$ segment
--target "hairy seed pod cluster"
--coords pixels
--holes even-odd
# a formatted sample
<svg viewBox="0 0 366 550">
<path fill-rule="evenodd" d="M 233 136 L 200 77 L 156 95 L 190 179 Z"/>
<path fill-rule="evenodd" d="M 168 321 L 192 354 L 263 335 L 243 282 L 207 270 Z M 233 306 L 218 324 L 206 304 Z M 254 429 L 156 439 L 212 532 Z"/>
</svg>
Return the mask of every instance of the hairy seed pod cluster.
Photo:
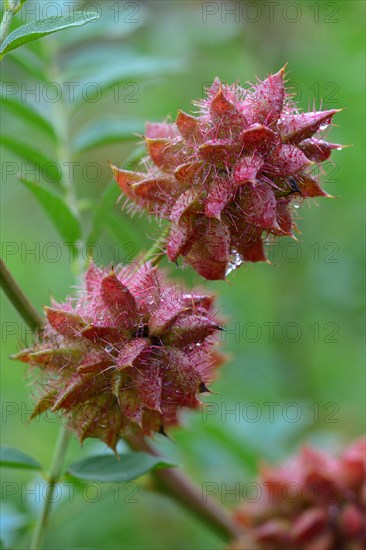
<svg viewBox="0 0 366 550">
<path fill-rule="evenodd" d="M 198 117 L 180 111 L 174 123 L 149 123 L 146 128 L 145 138 L 148 156 L 145 160 L 146 170 L 135 172 L 112 167 L 116 181 L 132 204 L 172 223 L 166 251 L 171 261 L 176 261 L 180 256 L 206 279 L 224 279 L 228 273 L 243 262 L 265 261 L 264 240 L 268 236 L 291 236 L 294 228 L 291 201 L 309 197 L 328 196 L 321 188 L 314 174 L 318 165 L 329 158 L 332 150 L 342 147 L 323 140 L 320 135 L 331 123 L 333 115 L 339 110 L 300 112 L 284 86 L 284 69 L 259 82 L 250 89 L 246 89 L 237 84 L 226 85 L 216 79 L 204 100 L 197 102 Z"/>
<path fill-rule="evenodd" d="M 230 550 L 364 550 L 366 546 L 366 438 L 361 438 L 350 445 L 339 458 L 334 458 L 325 453 L 306 448 L 290 462 L 275 468 L 263 468 L 260 481 L 261 497 L 256 503 L 247 503 L 235 511 L 235 517 L 247 535 L 233 543 Z"/>
<path fill-rule="evenodd" d="M 77 299 L 69 299 L 64 303 L 45 308 L 47 320 L 40 340 L 32 348 L 21 351 L 14 358 L 40 368 L 42 372 L 39 378 L 42 388 L 41 396 L 35 408 L 33 416 L 47 410 L 63 412 L 67 417 L 70 426 L 75 429 L 81 441 L 88 437 L 100 438 L 114 450 L 119 437 L 129 434 L 142 434 L 165 433 L 166 428 L 177 423 L 180 408 L 197 408 L 200 403 L 196 395 L 207 391 L 215 369 L 222 360 L 217 352 L 213 335 L 220 327 L 213 317 L 213 296 L 193 292 L 187 293 L 183 288 L 168 284 L 160 270 L 148 263 L 136 270 L 134 266 L 104 271 L 91 264 L 85 276 L 85 287 Z"/>
</svg>

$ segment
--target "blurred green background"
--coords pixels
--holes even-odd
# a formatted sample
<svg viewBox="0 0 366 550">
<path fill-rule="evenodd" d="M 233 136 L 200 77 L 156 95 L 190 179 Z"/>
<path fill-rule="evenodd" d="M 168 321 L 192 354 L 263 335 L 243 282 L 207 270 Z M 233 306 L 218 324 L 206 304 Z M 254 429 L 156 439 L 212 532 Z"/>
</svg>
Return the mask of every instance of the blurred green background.
<svg viewBox="0 0 366 550">
<path fill-rule="evenodd" d="M 222 339 L 230 358 L 213 387 L 218 395 L 207 395 L 207 411 L 183 414 L 184 428 L 172 430 L 172 442 L 157 436 L 155 443 L 162 452 L 178 460 L 204 491 L 205 483 L 217 483 L 215 496 L 227 507 L 236 503 L 225 491 L 255 478 L 258 461 L 277 461 L 291 454 L 305 442 L 329 449 L 341 449 L 343 444 L 365 431 L 365 380 L 362 342 L 364 326 L 363 308 L 364 150 L 364 1 L 308 2 L 230 2 L 170 1 L 120 2 L 105 0 L 101 2 L 74 2 L 102 15 L 99 22 L 60 33 L 8 55 L 2 63 L 2 134 L 40 149 L 53 161 L 56 153 L 46 135 L 29 124 L 4 100 L 15 92 L 50 118 L 66 117 L 69 125 L 68 143 L 75 163 L 75 185 L 86 229 L 110 179 L 109 160 L 123 165 L 140 140 L 121 139 L 134 131 L 142 132 L 144 120 L 160 121 L 169 116 L 173 121 L 179 108 L 190 112 L 192 100 L 202 97 L 203 88 L 217 76 L 227 83 L 239 80 L 242 85 L 276 71 L 288 61 L 287 80 L 302 108 L 346 108 L 336 116 L 329 140 L 354 146 L 334 153 L 324 169 L 324 189 L 338 198 L 309 201 L 299 209 L 299 242 L 283 239 L 271 251 L 272 264 L 247 265 L 230 275 L 228 282 L 206 283 L 190 271 L 167 267 L 172 275 L 217 292 L 220 312 L 226 319 L 227 330 Z M 128 488 L 116 499 L 112 488 L 91 489 L 88 497 L 77 489 L 72 503 L 65 492 L 54 508 L 45 548 L 170 549 L 178 550 L 224 548 L 220 539 L 174 503 L 150 491 L 148 478 L 140 479 L 134 503 L 128 502 Z M 2 255 L 14 276 L 39 310 L 53 296 L 62 301 L 75 281 L 67 247 L 29 191 L 22 186 L 14 172 L 34 169 L 10 143 L 2 148 Z M 57 421 L 51 417 L 27 424 L 32 402 L 24 365 L 9 361 L 8 356 L 33 338 L 2 294 L 1 442 L 22 449 L 48 465 L 57 433 Z M 32 488 L 42 481 L 32 475 L 6 469 L 2 472 L 3 494 L 3 537 L 7 548 L 28 548 L 30 530 L 40 505 L 34 495 L 25 493 L 24 481 Z M 131 254 L 146 249 L 160 229 L 145 217 L 129 218 L 118 204 L 109 212 L 98 240 L 102 264 L 131 261 Z M 29 2 L 13 26 L 32 18 L 53 15 L 57 4 L 67 12 L 66 2 Z M 67 461 L 105 450 L 103 445 L 89 439 L 81 450 L 74 440 Z M 62 88 L 62 100 L 53 101 L 55 88 L 47 88 L 47 82 L 57 82 Z M 109 134 L 108 143 L 92 146 L 97 133 Z M 51 189 L 58 185 L 43 176 L 40 181 Z M 83 149 L 82 137 L 89 139 L 87 148 L 80 154 L 74 151 Z M 75 97 L 70 97 L 70 82 L 74 83 Z"/>
</svg>

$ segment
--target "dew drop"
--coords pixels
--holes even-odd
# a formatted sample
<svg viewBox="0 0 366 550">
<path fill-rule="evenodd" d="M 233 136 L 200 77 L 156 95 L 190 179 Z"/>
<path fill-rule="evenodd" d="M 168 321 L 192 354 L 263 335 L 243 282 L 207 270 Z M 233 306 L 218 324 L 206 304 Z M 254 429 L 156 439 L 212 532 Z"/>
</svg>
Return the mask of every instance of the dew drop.
<svg viewBox="0 0 366 550">
<path fill-rule="evenodd" d="M 230 262 L 227 268 L 225 274 L 228 275 L 233 271 L 239 267 L 243 262 L 243 260 L 240 254 L 234 250 L 233 251 L 231 255 Z"/>
<path fill-rule="evenodd" d="M 112 344 L 109 344 L 104 348 L 107 353 L 111 353 L 112 352 L 114 348 Z"/>
</svg>

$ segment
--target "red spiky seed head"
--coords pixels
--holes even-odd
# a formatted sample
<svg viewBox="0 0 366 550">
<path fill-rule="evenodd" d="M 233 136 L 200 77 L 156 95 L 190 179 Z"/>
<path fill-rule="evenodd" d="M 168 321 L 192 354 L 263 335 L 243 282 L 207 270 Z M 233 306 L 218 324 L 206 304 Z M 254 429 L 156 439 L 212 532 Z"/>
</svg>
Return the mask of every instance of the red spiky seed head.
<svg viewBox="0 0 366 550">
<path fill-rule="evenodd" d="M 175 124 L 161 123 L 147 124 L 145 137 L 148 157 L 145 161 L 147 172 L 132 172 L 112 166 L 115 179 L 132 204 L 171 222 L 170 234 L 167 245 L 167 255 L 173 262 L 180 256 L 206 279 L 224 279 L 227 273 L 244 261 L 254 262 L 266 260 L 263 245 L 265 235 L 290 236 L 295 227 L 292 217 L 291 202 L 309 197 L 328 196 L 320 187 L 316 178 L 312 176 L 314 166 L 328 159 L 333 149 L 340 149 L 341 145 L 329 143 L 319 137 L 332 120 L 338 109 L 301 113 L 284 87 L 284 68 L 247 90 L 236 84 L 230 86 L 223 84 L 217 78 L 207 93 L 207 98 L 196 103 L 200 111 L 197 117 L 179 111 Z"/>
<path fill-rule="evenodd" d="M 351 444 L 338 459 L 306 447 L 290 462 L 275 468 L 264 467 L 261 473 L 260 493 L 261 497 L 257 502 L 245 503 L 234 512 L 235 520 L 244 528 L 245 536 L 232 544 L 231 550 L 321 550 L 363 550 L 366 546 L 366 438 L 363 437 Z"/>
<path fill-rule="evenodd" d="M 166 428 L 177 423 L 179 410 L 184 407 L 195 408 L 200 405 L 197 395 L 206 391 L 221 358 L 217 351 L 213 335 L 220 328 L 213 316 L 213 297 L 193 292 L 187 294 L 183 288 L 168 284 L 161 271 L 148 263 L 140 266 L 137 272 L 134 266 L 103 271 L 92 264 L 85 275 L 85 288 L 78 299 L 69 299 L 64 303 L 45 308 L 46 323 L 40 339 L 32 348 L 21 351 L 14 358 L 41 369 L 42 394 L 36 405 L 33 416 L 48 410 L 61 411 L 67 416 L 69 424 L 78 434 L 81 441 L 88 437 L 97 437 L 114 449 L 119 438 L 130 433 L 151 435 L 155 432 L 165 433 Z"/>
</svg>

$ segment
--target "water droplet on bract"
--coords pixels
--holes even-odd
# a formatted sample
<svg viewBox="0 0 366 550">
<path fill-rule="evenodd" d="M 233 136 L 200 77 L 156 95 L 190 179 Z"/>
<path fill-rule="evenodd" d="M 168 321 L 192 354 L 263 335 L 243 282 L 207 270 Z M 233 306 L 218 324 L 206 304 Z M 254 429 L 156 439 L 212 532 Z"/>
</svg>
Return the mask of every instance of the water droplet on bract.
<svg viewBox="0 0 366 550">
<path fill-rule="evenodd" d="M 273 236 L 272 235 L 268 235 L 264 238 L 263 242 L 264 246 L 269 246 L 271 245 L 273 240 Z"/>
<path fill-rule="evenodd" d="M 329 123 L 324 123 L 319 126 L 319 131 L 323 131 L 327 129 L 329 125 Z"/>
<path fill-rule="evenodd" d="M 226 276 L 239 267 L 243 262 L 241 255 L 234 250 L 233 251 L 231 255 L 230 262 L 231 263 L 229 263 L 225 273 Z"/>
<path fill-rule="evenodd" d="M 300 204 L 296 202 L 294 204 L 293 202 L 293 206 L 296 210 L 297 209 L 300 207 Z"/>
<path fill-rule="evenodd" d="M 104 348 L 107 353 L 111 353 L 112 352 L 114 348 L 112 344 L 109 344 Z"/>
</svg>

